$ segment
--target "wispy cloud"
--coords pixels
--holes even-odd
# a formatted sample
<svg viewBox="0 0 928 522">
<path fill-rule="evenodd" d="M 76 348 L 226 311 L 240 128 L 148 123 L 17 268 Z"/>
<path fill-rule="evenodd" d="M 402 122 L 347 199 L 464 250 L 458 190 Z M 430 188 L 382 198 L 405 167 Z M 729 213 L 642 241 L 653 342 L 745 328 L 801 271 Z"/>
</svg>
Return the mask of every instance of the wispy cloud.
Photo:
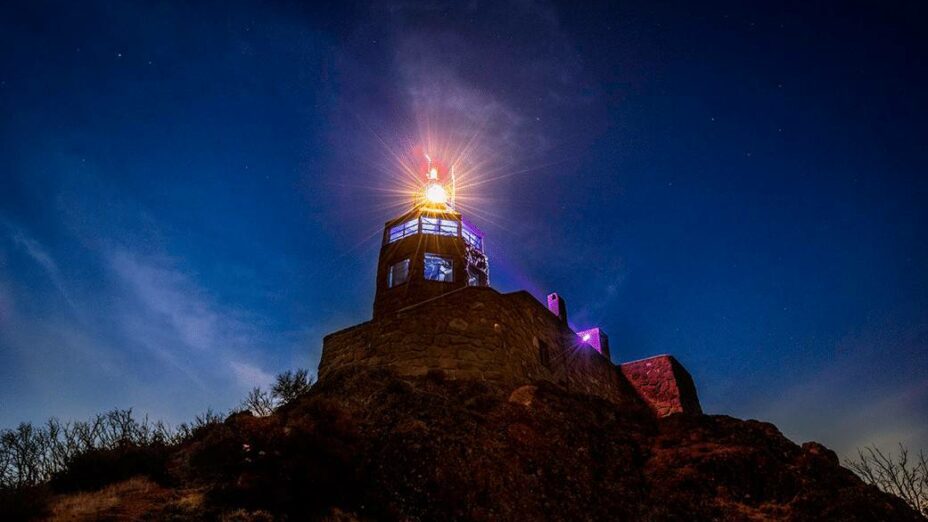
<svg viewBox="0 0 928 522">
<path fill-rule="evenodd" d="M 58 265 L 49 252 L 45 249 L 41 243 L 31 237 L 22 229 L 6 221 L 0 221 L 6 229 L 12 242 L 42 268 L 50 280 L 58 290 L 71 308 L 77 308 L 70 296 Z"/>
<path fill-rule="evenodd" d="M 171 265 L 167 259 L 142 258 L 124 249 L 115 249 L 107 255 L 110 266 L 128 291 L 126 299 L 128 307 L 122 318 L 123 327 L 131 337 L 148 340 L 144 343 L 151 351 L 200 381 L 203 376 L 230 370 L 238 386 L 244 388 L 269 382 L 270 374 L 260 368 L 258 363 L 243 359 L 260 352 L 261 347 L 267 344 L 267 336 L 243 317 L 245 313 L 219 304 L 190 277 Z M 216 366 L 217 361 L 227 363 Z"/>
<path fill-rule="evenodd" d="M 398 87 L 418 121 L 420 138 L 442 138 L 465 143 L 477 132 L 481 154 L 508 158 L 515 154 L 535 159 L 549 148 L 557 129 L 553 122 L 540 123 L 541 109 L 565 109 L 586 102 L 589 96 L 570 40 L 560 26 L 554 9 L 546 2 L 518 2 L 478 8 L 483 23 L 468 26 L 434 23 L 437 18 L 463 18 L 477 16 L 478 7 L 473 4 L 463 5 L 456 2 L 438 2 L 427 4 L 391 3 L 385 9 L 394 41 L 394 66 L 399 74 Z M 545 53 L 532 52 L 516 43 L 529 34 L 545 34 Z M 470 61 L 479 56 L 479 64 Z"/>
<path fill-rule="evenodd" d="M 35 403 L 24 402 L 22 407 L 5 407 L 1 418 L 4 423 L 41 419 L 49 415 L 71 418 L 115 406 L 130 407 L 173 421 L 183 420 L 206 407 L 230 408 L 254 385 L 266 386 L 274 377 L 265 368 L 268 358 L 267 348 L 283 343 L 285 335 L 262 328 L 261 318 L 231 304 L 220 303 L 194 276 L 175 265 L 170 257 L 139 253 L 124 247 L 102 249 L 101 255 L 84 256 L 101 264 L 93 269 L 99 276 L 91 294 L 81 293 L 79 287 L 69 293 L 59 263 L 42 243 L 9 223 L 0 223 L 0 232 L 6 232 L 6 244 L 41 268 L 38 277 L 47 277 L 72 306 L 66 310 L 47 305 L 52 295 L 35 290 L 27 278 L 9 282 L 5 258 L 0 256 L 0 360 L 8 387 L 0 388 L 0 402 L 9 405 L 16 397 L 28 395 L 47 405 L 36 413 Z M 86 303 L 78 308 L 74 302 Z"/>
<path fill-rule="evenodd" d="M 250 387 L 258 386 L 267 388 L 273 382 L 274 376 L 267 372 L 255 366 L 246 363 L 235 361 L 230 361 L 229 364 L 235 376 L 242 385 Z"/>
<path fill-rule="evenodd" d="M 164 321 L 177 336 L 185 347 L 203 351 L 215 349 L 220 342 L 227 340 L 230 330 L 236 330 L 241 327 L 234 320 L 220 316 L 206 300 L 199 289 L 180 272 L 142 260 L 125 249 L 114 250 L 108 257 L 111 267 L 127 286 L 135 300 L 147 314 L 151 314 Z"/>
<path fill-rule="evenodd" d="M 60 274 L 57 265 L 51 257 L 41 246 L 38 242 L 25 236 L 21 230 L 17 230 L 12 236 L 13 241 L 22 248 L 51 275 L 55 276 L 58 279 L 60 279 Z"/>
</svg>

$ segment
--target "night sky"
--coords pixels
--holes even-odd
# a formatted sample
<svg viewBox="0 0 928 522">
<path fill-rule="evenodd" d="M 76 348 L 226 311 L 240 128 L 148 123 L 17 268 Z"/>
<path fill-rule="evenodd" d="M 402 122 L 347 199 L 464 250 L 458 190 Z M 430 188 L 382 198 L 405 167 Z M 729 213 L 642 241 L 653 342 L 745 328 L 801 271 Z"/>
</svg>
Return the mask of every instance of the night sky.
<svg viewBox="0 0 928 522">
<path fill-rule="evenodd" d="M 275 2 L 13 2 L 0 10 L 0 428 L 53 416 L 74 420 L 117 406 L 177 423 L 209 408 L 227 410 L 282 369 L 318 366 L 322 335 L 370 318 L 380 227 L 410 202 L 397 192 L 410 184 L 407 168 L 424 152 L 461 161 L 464 212 L 487 233 L 492 285 L 502 291 L 558 292 L 566 298 L 574 327 L 603 326 L 619 362 L 671 352 L 693 373 L 705 411 L 773 422 L 794 441 L 818 440 L 846 455 L 863 444 L 928 446 L 928 39 L 924 37 L 925 3 L 763 6 L 752 2 L 705 5 L 641 2 L 586 9 L 520 0 L 513 2 L 380 2 L 331 8 Z"/>
</svg>

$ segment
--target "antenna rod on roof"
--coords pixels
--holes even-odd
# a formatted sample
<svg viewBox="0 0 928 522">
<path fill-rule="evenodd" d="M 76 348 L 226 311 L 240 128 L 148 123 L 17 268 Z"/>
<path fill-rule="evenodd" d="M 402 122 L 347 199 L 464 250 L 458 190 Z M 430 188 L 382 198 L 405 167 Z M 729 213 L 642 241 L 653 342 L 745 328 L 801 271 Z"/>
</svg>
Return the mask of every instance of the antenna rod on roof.
<svg viewBox="0 0 928 522">
<path fill-rule="evenodd" d="M 456 181 L 454 169 L 454 164 L 451 167 L 451 189 L 450 202 L 450 206 L 453 210 L 455 208 L 456 192 Z"/>
</svg>

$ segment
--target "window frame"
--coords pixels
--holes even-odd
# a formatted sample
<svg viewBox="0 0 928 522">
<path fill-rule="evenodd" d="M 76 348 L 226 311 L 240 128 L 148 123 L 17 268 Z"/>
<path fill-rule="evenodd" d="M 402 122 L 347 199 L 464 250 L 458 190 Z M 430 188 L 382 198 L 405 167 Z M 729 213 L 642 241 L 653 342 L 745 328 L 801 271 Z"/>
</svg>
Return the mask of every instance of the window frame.
<svg viewBox="0 0 928 522">
<path fill-rule="evenodd" d="M 538 349 L 539 363 L 546 368 L 550 369 L 550 353 L 548 345 L 544 340 L 538 339 L 537 341 Z"/>
<path fill-rule="evenodd" d="M 420 217 L 421 227 L 420 226 L 421 233 L 451 237 L 458 237 L 460 233 L 461 225 L 460 221 L 456 219 L 449 219 L 438 217 L 426 216 L 424 215 Z"/>
<path fill-rule="evenodd" d="M 409 236 L 417 234 L 428 234 L 449 237 L 461 237 L 469 244 L 475 248 L 482 251 L 483 247 L 483 240 L 482 236 L 466 225 L 461 219 L 447 218 L 435 216 L 421 215 L 413 219 L 393 225 L 385 233 L 385 244 L 390 244 Z"/>
<path fill-rule="evenodd" d="M 461 232 L 461 236 L 465 242 L 478 250 L 483 251 L 483 238 L 477 233 L 465 224 L 462 224 Z"/>
<path fill-rule="evenodd" d="M 399 286 L 408 283 L 410 279 L 411 258 L 406 258 L 397 262 L 390 264 L 387 269 L 387 288 L 391 289 Z M 401 264 L 405 264 L 404 277 L 403 281 L 395 282 L 394 279 L 394 268 Z"/>
<path fill-rule="evenodd" d="M 387 234 L 387 244 L 392 243 L 409 236 L 419 233 L 419 219 L 415 218 L 395 225 L 390 227 Z"/>
<path fill-rule="evenodd" d="M 455 279 L 454 274 L 454 258 L 451 256 L 428 252 L 425 252 L 423 259 L 423 276 L 424 280 L 445 283 L 453 283 Z M 435 258 L 444 260 L 448 262 L 448 266 L 450 266 L 449 279 L 437 279 L 429 277 L 428 269 L 429 265 L 428 262 L 429 258 Z"/>
</svg>

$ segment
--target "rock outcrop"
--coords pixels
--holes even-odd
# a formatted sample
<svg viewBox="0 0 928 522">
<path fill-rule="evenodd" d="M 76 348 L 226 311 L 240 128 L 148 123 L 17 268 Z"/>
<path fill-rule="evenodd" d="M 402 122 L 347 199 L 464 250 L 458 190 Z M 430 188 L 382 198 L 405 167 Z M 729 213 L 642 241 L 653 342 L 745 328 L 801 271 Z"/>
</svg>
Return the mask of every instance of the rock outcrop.
<svg viewBox="0 0 928 522">
<path fill-rule="evenodd" d="M 296 520 L 685 520 L 923 520 L 901 500 L 862 483 L 853 473 L 839 466 L 835 453 L 813 442 L 798 446 L 784 437 L 772 424 L 720 416 L 675 414 L 659 419 L 644 402 L 617 409 L 608 399 L 569 390 L 544 380 L 514 388 L 470 380 L 450 380 L 440 370 L 405 379 L 385 370 L 334 373 L 305 396 L 261 419 L 246 413 L 232 415 L 225 422 L 203 428 L 174 451 L 163 482 L 156 487 L 160 504 L 130 497 L 137 488 L 115 488 L 127 495 L 93 516 L 117 516 L 124 505 L 147 519 L 200 520 L 266 520 L 285 518 Z M 57 507 L 70 505 L 66 496 L 57 498 Z"/>
</svg>

